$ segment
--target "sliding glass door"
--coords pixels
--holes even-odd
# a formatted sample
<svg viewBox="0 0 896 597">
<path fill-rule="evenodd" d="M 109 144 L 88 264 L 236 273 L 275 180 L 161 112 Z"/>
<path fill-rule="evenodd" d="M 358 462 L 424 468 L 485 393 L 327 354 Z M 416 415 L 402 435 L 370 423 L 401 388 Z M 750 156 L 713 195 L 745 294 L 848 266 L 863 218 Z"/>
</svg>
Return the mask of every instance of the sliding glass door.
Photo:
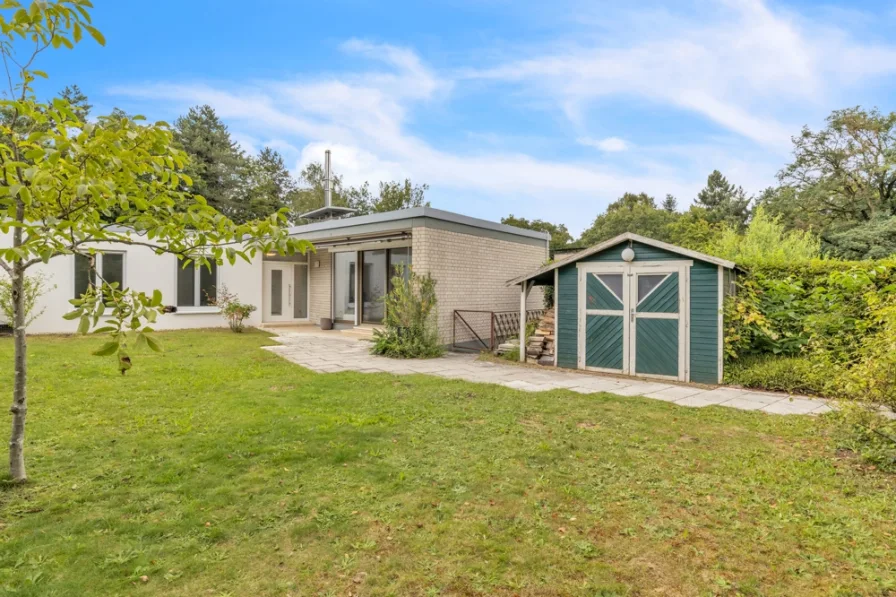
<svg viewBox="0 0 896 597">
<path fill-rule="evenodd" d="M 353 323 L 357 320 L 364 323 L 382 323 L 385 313 L 385 297 L 392 287 L 391 279 L 401 271 L 407 277 L 411 261 L 411 247 L 362 251 L 334 252 L 334 320 Z M 360 302 L 355 299 L 356 291 L 360 296 Z"/>
<path fill-rule="evenodd" d="M 386 294 L 387 282 L 386 276 L 387 270 L 386 264 L 387 250 L 362 251 L 362 258 L 363 267 L 362 272 L 362 322 L 369 323 L 382 323 L 384 315 L 384 298 Z"/>
<path fill-rule="evenodd" d="M 355 298 L 356 286 L 356 272 L 357 252 L 336 252 L 334 256 L 334 320 L 355 323 L 356 302 Z"/>
</svg>

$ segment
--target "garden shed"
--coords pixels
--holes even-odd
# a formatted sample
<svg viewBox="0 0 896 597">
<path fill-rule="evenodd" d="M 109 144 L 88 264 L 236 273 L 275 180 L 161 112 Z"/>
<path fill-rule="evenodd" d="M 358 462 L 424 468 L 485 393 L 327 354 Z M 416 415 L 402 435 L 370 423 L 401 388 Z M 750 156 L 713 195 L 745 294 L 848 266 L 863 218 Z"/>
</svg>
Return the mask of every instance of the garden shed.
<svg viewBox="0 0 896 597">
<path fill-rule="evenodd" d="M 631 233 L 626 233 L 556 261 L 508 282 L 521 287 L 521 309 L 525 309 L 526 299 L 534 286 L 552 286 L 554 290 L 555 320 L 555 365 L 562 367 L 702 383 L 721 383 L 723 373 L 723 297 L 733 287 L 735 263 L 726 260 Z M 521 358 L 525 357 L 525 327 L 521 326 Z"/>
</svg>

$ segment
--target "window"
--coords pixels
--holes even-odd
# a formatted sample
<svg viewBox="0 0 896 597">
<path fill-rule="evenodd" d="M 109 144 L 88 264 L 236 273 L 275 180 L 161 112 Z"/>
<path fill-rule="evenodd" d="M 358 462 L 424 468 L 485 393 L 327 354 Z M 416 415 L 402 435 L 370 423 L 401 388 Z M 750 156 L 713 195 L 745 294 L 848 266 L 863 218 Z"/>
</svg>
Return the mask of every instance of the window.
<svg viewBox="0 0 896 597">
<path fill-rule="evenodd" d="M 621 302 L 623 299 L 623 278 L 622 274 L 598 274 L 597 277 L 616 297 Z"/>
<path fill-rule="evenodd" d="M 394 248 L 389 250 L 389 272 L 388 287 L 391 292 L 392 286 L 392 278 L 400 273 L 405 280 L 409 279 L 411 260 L 411 247 L 405 248 Z"/>
<path fill-rule="evenodd" d="M 184 267 L 178 261 L 177 280 L 177 307 L 187 307 L 208 306 L 216 301 L 217 271 L 217 266 L 214 262 L 210 262 L 210 268 L 204 265 L 196 265 L 192 263 Z"/>
<path fill-rule="evenodd" d="M 96 270 L 100 272 L 103 280 L 108 284 L 117 283 L 120 290 L 125 287 L 124 270 L 125 254 L 120 252 L 97 253 L 93 256 L 95 260 L 95 269 L 90 269 L 90 256 L 75 254 L 74 273 L 74 297 L 78 298 L 85 294 L 89 288 L 97 284 Z"/>
<path fill-rule="evenodd" d="M 649 275 L 638 275 L 638 303 L 639 304 L 661 283 L 669 276 L 666 274 L 653 274 Z"/>
</svg>

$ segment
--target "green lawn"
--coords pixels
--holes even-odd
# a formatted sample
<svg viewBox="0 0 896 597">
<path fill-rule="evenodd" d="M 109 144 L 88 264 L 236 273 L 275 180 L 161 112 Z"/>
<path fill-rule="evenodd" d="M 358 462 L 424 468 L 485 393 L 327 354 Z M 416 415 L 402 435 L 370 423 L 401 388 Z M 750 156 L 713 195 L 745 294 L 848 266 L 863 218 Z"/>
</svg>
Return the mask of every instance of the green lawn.
<svg viewBox="0 0 896 597">
<path fill-rule="evenodd" d="M 111 359 L 89 356 L 100 338 L 32 338 L 30 345 L 31 381 L 28 438 L 29 485 L 0 490 L 0 587 L 14 595 L 601 595 L 884 595 L 896 587 L 896 478 L 863 467 L 831 446 L 817 419 L 772 416 L 720 408 L 690 409 L 650 400 L 558 391 L 535 394 L 432 377 L 311 373 L 258 348 L 271 341 L 261 333 L 199 332 L 161 334 L 166 353 L 140 355 L 125 379 L 116 372 Z M 11 388 L 11 339 L 0 339 L 1 388 Z"/>
</svg>

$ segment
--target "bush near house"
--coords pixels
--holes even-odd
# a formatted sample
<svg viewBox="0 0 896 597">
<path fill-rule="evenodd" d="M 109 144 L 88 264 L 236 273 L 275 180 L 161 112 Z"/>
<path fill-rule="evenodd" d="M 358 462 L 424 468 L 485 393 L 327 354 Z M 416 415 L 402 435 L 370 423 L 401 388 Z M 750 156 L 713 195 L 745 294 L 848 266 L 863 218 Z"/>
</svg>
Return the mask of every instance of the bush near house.
<svg viewBox="0 0 896 597">
<path fill-rule="evenodd" d="M 726 328 L 725 347 L 730 381 L 770 389 L 790 389 L 783 386 L 803 383 L 801 390 L 841 397 L 873 400 L 878 403 L 896 405 L 896 385 L 892 374 L 896 364 L 891 356 L 896 328 L 896 260 L 856 262 L 824 260 L 814 260 L 787 266 L 752 265 L 739 281 L 736 296 L 728 299 L 725 309 Z M 769 361 L 772 356 L 786 358 Z"/>
<path fill-rule="evenodd" d="M 867 421 L 880 419 L 877 409 L 881 405 L 896 410 L 896 259 L 855 262 L 829 260 L 815 260 L 786 265 L 754 265 L 739 282 L 737 296 L 728 299 L 725 309 L 726 327 L 725 347 L 727 363 L 725 376 L 727 382 L 755 388 L 821 395 L 854 401 L 867 407 L 864 412 L 853 407 L 838 414 L 841 436 L 851 438 L 843 445 L 861 453 L 874 463 L 896 470 L 896 429 L 884 421 L 871 425 Z"/>
<path fill-rule="evenodd" d="M 374 330 L 374 341 L 371 353 L 396 358 L 431 358 L 441 356 L 444 350 L 439 339 L 437 324 L 437 301 L 435 291 L 435 281 L 429 273 L 424 276 L 416 274 L 412 268 L 401 266 L 391 280 L 392 288 L 384 299 L 385 303 L 385 313 L 382 329 Z"/>
</svg>

